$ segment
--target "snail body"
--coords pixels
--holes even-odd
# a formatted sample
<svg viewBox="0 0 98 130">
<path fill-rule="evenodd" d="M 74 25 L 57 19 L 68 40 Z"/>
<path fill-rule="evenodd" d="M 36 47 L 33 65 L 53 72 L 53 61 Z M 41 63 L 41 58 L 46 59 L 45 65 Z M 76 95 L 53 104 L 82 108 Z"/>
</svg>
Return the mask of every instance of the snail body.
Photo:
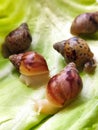
<svg viewBox="0 0 98 130">
<path fill-rule="evenodd" d="M 55 75 L 51 78 L 50 79 L 46 88 L 46 98 L 36 102 L 35 105 L 36 112 L 37 111 L 44 113 L 52 114 L 56 112 L 61 108 L 68 104 L 74 99 L 78 96 L 82 89 L 83 84 L 82 81 L 81 77 L 80 77 L 78 72 L 74 63 L 69 63 L 61 72 Z"/>
<path fill-rule="evenodd" d="M 27 23 L 24 23 L 22 24 L 17 28 L 12 31 L 6 36 L 5 40 L 5 44 L 8 49 L 8 51 L 12 54 L 16 54 L 21 53 L 28 49 L 30 46 L 32 41 L 32 37 L 29 30 Z"/>
<path fill-rule="evenodd" d="M 71 28 L 70 30 L 72 34 L 77 35 L 82 34 L 86 34 L 95 33 L 98 29 L 98 12 L 95 12 L 91 13 L 87 13 L 81 14 L 74 19 L 72 23 Z"/>
<path fill-rule="evenodd" d="M 50 78 L 48 77 L 49 75 L 49 70 L 45 59 L 44 58 L 44 57 L 37 53 L 32 51 L 29 51 L 31 52 L 27 52 L 18 54 L 11 55 L 9 58 L 10 60 L 16 68 L 21 74 L 21 79 L 25 81 L 27 85 L 29 85 L 35 82 L 35 83 L 44 81 L 44 80 Z M 42 81 L 39 79 L 42 79 L 43 77 L 43 80 Z"/>
<path fill-rule="evenodd" d="M 81 70 L 82 69 L 83 69 L 88 72 L 93 72 L 94 68 L 95 70 L 96 64 L 96 63 L 93 57 L 94 57 L 94 56 L 88 45 L 85 40 L 82 39 L 77 37 L 71 37 L 73 38 L 56 43 L 53 45 L 54 49 L 61 53 L 62 55 L 68 63 L 70 62 L 74 62 L 76 64 L 77 68 Z"/>
</svg>

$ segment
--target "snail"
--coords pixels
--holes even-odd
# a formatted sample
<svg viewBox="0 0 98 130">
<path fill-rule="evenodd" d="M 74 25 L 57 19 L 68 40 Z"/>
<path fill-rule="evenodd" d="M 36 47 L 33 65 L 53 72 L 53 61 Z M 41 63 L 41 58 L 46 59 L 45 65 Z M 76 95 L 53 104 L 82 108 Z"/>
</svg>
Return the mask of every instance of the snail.
<svg viewBox="0 0 98 130">
<path fill-rule="evenodd" d="M 67 40 L 64 40 L 60 42 L 56 43 L 53 45 L 54 49 L 61 53 L 62 55 L 65 59 L 67 63 L 72 62 L 74 62 L 79 70 L 84 70 L 88 73 L 93 73 L 96 67 L 96 62 L 94 58 L 93 59 L 94 55 L 95 54 L 93 54 L 85 40 L 82 39 L 78 37 L 73 37 Z"/>
<path fill-rule="evenodd" d="M 98 12 L 94 12 L 90 13 L 87 13 L 81 14 L 74 19 L 72 23 L 71 28 L 70 30 L 72 34 L 77 35 L 82 34 L 86 34 L 95 33 L 98 29 Z"/>
<path fill-rule="evenodd" d="M 30 51 L 28 52 L 18 54 L 14 54 L 10 56 L 9 55 L 9 59 L 16 68 L 21 74 L 20 78 L 21 78 L 22 81 L 26 83 L 26 85 L 40 85 L 45 83 L 49 78 L 49 71 L 46 61 L 43 56 L 42 56 L 36 52 Z"/>
<path fill-rule="evenodd" d="M 4 44 L 5 44 L 8 49 L 8 51 L 12 54 L 22 53 L 23 52 L 29 48 L 31 44 L 32 40 L 32 38 L 29 30 L 28 27 L 27 23 L 24 23 L 19 26 L 19 27 L 12 31 L 6 36 Z"/>
<path fill-rule="evenodd" d="M 83 85 L 83 84 L 82 80 L 74 63 L 69 63 L 62 71 L 55 75 L 51 78 L 50 79 L 46 87 L 46 97 L 44 99 L 36 100 L 34 104 L 34 108 L 36 112 L 40 113 L 49 114 L 53 114 L 60 110 L 62 108 L 70 103 L 78 96 L 82 89 Z"/>
</svg>

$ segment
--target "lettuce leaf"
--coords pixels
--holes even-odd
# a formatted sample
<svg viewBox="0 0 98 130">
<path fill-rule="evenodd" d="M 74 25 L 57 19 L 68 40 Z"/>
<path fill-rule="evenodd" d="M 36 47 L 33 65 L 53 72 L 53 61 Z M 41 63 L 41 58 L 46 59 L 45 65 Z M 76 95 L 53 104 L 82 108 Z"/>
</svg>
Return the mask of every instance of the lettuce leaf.
<svg viewBox="0 0 98 130">
<path fill-rule="evenodd" d="M 0 130 L 59 130 L 97 130 L 98 128 L 98 80 L 97 81 L 98 73 L 98 67 L 93 75 L 89 75 L 83 72 L 80 74 L 83 80 L 83 89 L 79 97 L 68 106 L 52 116 L 48 115 L 40 114 L 36 113 L 33 109 L 33 99 L 40 99 L 44 97 L 45 93 L 45 89 L 46 85 L 38 87 L 34 86 L 33 88 L 28 87 L 19 80 L 19 74 L 12 65 L 7 58 L 4 58 L 2 54 L 2 47 L 4 40 L 5 36 L 12 30 L 18 26 L 23 22 L 27 22 L 29 26 L 33 39 L 31 49 L 43 55 L 48 63 L 51 77 L 58 72 L 63 69 L 66 64 L 62 56 L 53 49 L 53 44 L 56 42 L 72 37 L 70 33 L 70 26 L 74 18 L 78 15 L 85 12 L 97 11 L 98 6 L 98 2 L 94 0 L 75 0 L 77 1 L 72 0 L 68 1 L 64 0 L 52 0 L 54 1 L 46 0 L 38 0 L 40 1 L 32 0 L 5 0 L 0 0 Z M 91 49 L 94 54 L 96 60 L 98 63 L 98 53 L 97 55 L 98 45 L 97 41 L 98 39 L 98 33 L 94 34 L 95 35 L 87 36 L 83 37 L 88 43 Z"/>
</svg>

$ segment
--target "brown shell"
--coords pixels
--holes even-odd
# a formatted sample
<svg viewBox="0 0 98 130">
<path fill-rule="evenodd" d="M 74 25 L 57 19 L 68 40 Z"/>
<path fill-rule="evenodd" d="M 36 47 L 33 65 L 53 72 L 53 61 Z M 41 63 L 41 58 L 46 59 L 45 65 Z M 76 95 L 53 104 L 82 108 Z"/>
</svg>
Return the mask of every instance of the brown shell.
<svg viewBox="0 0 98 130">
<path fill-rule="evenodd" d="M 82 66 L 82 64 L 83 66 L 86 62 L 91 61 L 89 60 L 93 58 L 93 54 L 90 50 L 89 46 L 87 45 L 86 41 L 82 40 L 84 39 L 76 38 L 77 37 L 69 39 L 68 39 L 65 44 L 64 49 L 64 53 L 65 51 L 64 56 L 65 54 L 67 58 L 71 63 L 72 61 L 75 62 L 78 67 Z"/>
<path fill-rule="evenodd" d="M 32 41 L 32 37 L 29 30 L 28 25 L 25 23 L 22 24 L 17 28 L 9 33 L 6 37 L 5 40 L 5 45 L 6 45 L 8 49 L 11 54 L 15 54 L 22 53 L 30 47 Z"/>
<path fill-rule="evenodd" d="M 93 54 L 90 49 L 88 45 L 85 40 L 82 39 L 77 37 L 72 37 L 74 38 L 71 38 L 67 40 L 65 40 L 61 42 L 54 44 L 54 48 L 63 55 L 66 60 L 69 64 L 69 62 L 74 62 L 78 68 L 84 67 L 84 64 L 92 60 L 93 58 Z"/>
<path fill-rule="evenodd" d="M 50 99 L 50 101 L 58 106 L 62 106 L 67 103 L 69 102 L 76 97 L 77 97 L 77 96 L 80 92 L 82 88 L 83 84 L 81 78 L 78 73 L 78 72 L 75 67 L 75 64 L 73 63 L 69 63 L 64 69 L 63 71 L 62 71 L 58 74 L 54 76 L 49 80 L 47 88 L 47 97 L 49 101 Z"/>
<path fill-rule="evenodd" d="M 73 20 L 70 31 L 71 31 L 72 34 L 77 35 L 82 34 L 86 34 L 95 33 L 98 29 L 98 12 L 94 12 L 92 13 L 85 13 L 78 16 Z"/>
<path fill-rule="evenodd" d="M 24 75 L 30 76 L 35 75 L 47 73 L 49 72 L 47 64 L 44 58 L 39 54 L 35 52 L 26 52 L 24 53 L 10 56 L 9 58 L 12 63 L 16 66 L 17 69 L 18 67 L 19 72 Z"/>
</svg>

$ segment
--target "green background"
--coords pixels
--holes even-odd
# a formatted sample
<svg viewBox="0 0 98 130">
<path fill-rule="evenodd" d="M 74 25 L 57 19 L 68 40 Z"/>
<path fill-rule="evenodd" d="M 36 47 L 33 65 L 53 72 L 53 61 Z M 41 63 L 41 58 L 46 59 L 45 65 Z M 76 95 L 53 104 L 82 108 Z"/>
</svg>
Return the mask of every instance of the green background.
<svg viewBox="0 0 98 130">
<path fill-rule="evenodd" d="M 40 99 L 44 97 L 45 93 L 45 89 L 46 85 L 38 87 L 35 86 L 31 88 L 22 83 L 19 79 L 19 73 L 15 69 L 8 59 L 2 56 L 2 44 L 4 43 L 4 39 L 7 34 L 14 29 L 24 22 L 27 22 L 28 25 L 33 38 L 31 49 L 32 50 L 37 52 L 44 56 L 46 60 L 49 67 L 50 73 L 50 77 L 57 73 L 65 67 L 66 63 L 61 55 L 53 49 L 53 43 L 64 40 L 72 37 L 70 31 L 70 27 L 73 20 L 76 16 L 82 13 L 87 12 L 97 11 L 98 7 L 98 2 L 94 0 L 0 0 L 0 130 L 98 130 L 98 67 L 93 75 L 86 74 L 85 72 L 80 73 L 83 81 L 83 88 L 81 93 L 78 98 L 74 101 L 68 106 L 52 116 L 48 115 L 40 114 L 36 113 L 33 109 L 33 103 L 34 99 Z M 92 35 L 83 37 L 89 45 L 92 51 L 97 62 L 98 62 L 98 33 Z"/>
</svg>

